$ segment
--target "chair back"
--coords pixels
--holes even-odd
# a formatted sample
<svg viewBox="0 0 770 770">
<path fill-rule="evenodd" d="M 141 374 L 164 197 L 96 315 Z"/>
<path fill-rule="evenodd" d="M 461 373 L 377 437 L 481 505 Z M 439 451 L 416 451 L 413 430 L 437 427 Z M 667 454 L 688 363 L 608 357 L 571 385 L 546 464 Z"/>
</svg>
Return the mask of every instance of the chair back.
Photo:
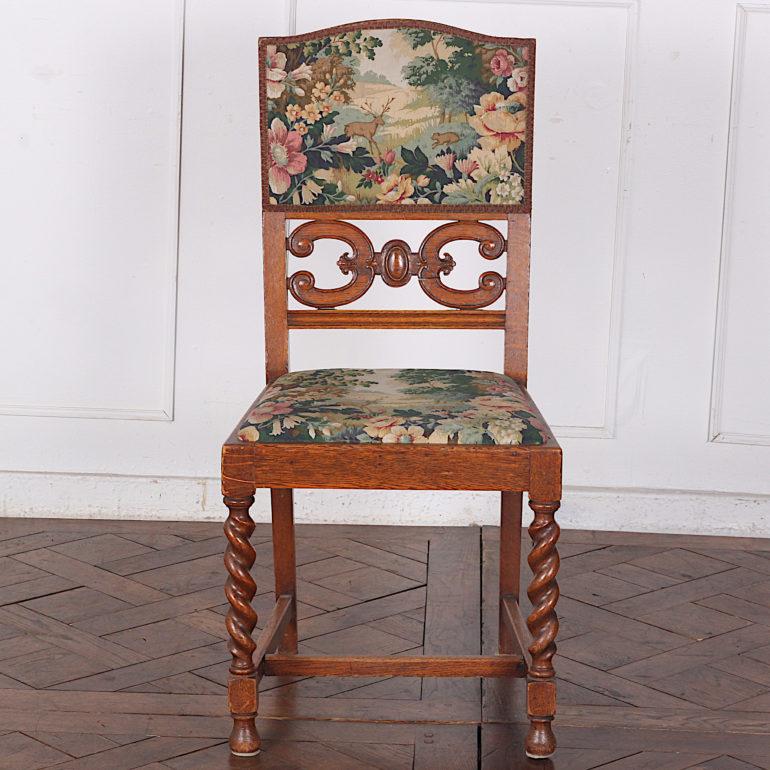
<svg viewBox="0 0 770 770">
<path fill-rule="evenodd" d="M 260 38 L 260 115 L 267 382 L 288 371 L 288 333 L 290 329 L 351 328 L 460 328 L 505 330 L 503 371 L 526 386 L 535 51 L 534 39 L 492 37 L 422 20 L 367 20 L 295 36 Z M 390 287 L 401 287 L 415 277 L 426 295 L 449 310 L 342 310 L 365 294 L 378 276 Z M 287 276 L 287 252 L 297 257 L 309 257 L 318 239 L 339 239 L 350 248 L 336 263 L 347 282 L 335 289 L 316 288 L 314 274 L 304 269 Z M 455 289 L 441 280 L 455 268 L 455 259 L 443 249 L 457 239 L 476 241 L 482 258 L 492 261 L 506 255 L 505 272 L 484 271 L 474 289 Z M 451 220 L 433 229 L 416 249 L 397 237 L 376 248 L 365 232 L 350 220 L 392 220 L 417 219 Z M 300 303 L 311 310 L 288 310 L 288 292 Z M 505 293 L 505 311 L 486 310 Z M 303 220 L 287 234 L 287 220 Z M 503 232 L 487 222 L 497 220 L 506 223 Z"/>
</svg>

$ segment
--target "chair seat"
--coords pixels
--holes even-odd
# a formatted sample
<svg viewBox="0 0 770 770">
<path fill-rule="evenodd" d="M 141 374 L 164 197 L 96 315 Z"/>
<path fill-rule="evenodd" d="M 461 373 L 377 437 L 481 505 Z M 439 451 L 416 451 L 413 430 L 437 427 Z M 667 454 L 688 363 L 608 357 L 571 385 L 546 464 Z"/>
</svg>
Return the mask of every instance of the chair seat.
<svg viewBox="0 0 770 770">
<path fill-rule="evenodd" d="M 393 443 L 538 445 L 547 440 L 548 430 L 529 396 L 516 381 L 503 375 L 486 371 L 431 369 L 322 369 L 292 372 L 279 377 L 262 393 L 238 428 L 238 438 L 244 442 L 275 443 Z"/>
</svg>

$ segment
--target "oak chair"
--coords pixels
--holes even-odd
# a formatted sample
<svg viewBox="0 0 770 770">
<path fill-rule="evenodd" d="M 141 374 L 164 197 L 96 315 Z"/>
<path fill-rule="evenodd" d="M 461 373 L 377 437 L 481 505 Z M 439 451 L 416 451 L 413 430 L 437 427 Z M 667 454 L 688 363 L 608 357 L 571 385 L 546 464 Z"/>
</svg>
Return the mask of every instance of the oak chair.
<svg viewBox="0 0 770 770">
<path fill-rule="evenodd" d="M 222 456 L 222 488 L 229 515 L 226 523 L 230 651 L 229 706 L 234 723 L 229 745 L 235 755 L 254 755 L 261 744 L 255 724 L 262 676 L 333 676 L 526 677 L 529 727 L 525 748 L 531 758 L 550 757 L 556 746 L 552 728 L 556 700 L 554 676 L 559 528 L 554 517 L 561 498 L 561 449 L 526 390 L 527 370 L 532 147 L 535 40 L 494 37 L 423 21 L 383 20 L 354 23 L 297 36 L 260 39 L 260 117 L 263 187 L 263 247 L 267 386 L 226 441 Z M 456 490 L 501 491 L 499 654 L 495 656 L 378 658 L 297 655 L 295 552 L 292 490 L 296 488 Z M 462 370 L 383 370 L 337 369 L 289 373 L 289 329 L 501 329 L 504 334 L 503 374 Z M 253 637 L 257 616 L 251 605 L 257 587 L 249 572 L 256 557 L 249 539 L 255 526 L 249 514 L 256 488 L 271 489 L 276 604 L 256 641 Z M 364 295 L 378 275 L 390 287 L 404 286 L 414 276 L 428 297 L 450 310 L 406 311 L 338 310 Z M 287 277 L 287 253 L 306 258 L 319 238 L 342 241 L 350 248 L 336 263 L 349 282 L 335 289 L 316 288 L 314 274 L 301 270 Z M 474 240 L 485 260 L 505 259 L 505 273 L 483 272 L 475 289 L 459 290 L 442 283 L 456 263 L 442 248 L 456 240 Z M 395 238 L 376 250 L 366 234 L 349 220 L 450 220 L 430 231 L 417 250 Z M 533 609 L 525 619 L 519 605 L 520 544 L 523 491 L 535 516 L 528 530 L 533 543 L 528 562 L 533 574 L 527 590 Z M 288 294 L 310 309 L 289 310 Z M 484 310 L 505 294 L 505 310 Z M 481 220 L 504 222 L 503 232 Z M 287 233 L 290 219 L 304 222 Z"/>
</svg>

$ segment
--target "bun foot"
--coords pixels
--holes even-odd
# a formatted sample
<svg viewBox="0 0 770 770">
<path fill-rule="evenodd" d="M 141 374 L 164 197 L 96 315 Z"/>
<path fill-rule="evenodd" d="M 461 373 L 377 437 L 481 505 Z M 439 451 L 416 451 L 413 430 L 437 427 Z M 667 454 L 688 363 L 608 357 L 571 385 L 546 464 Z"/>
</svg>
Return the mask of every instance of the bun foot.
<svg viewBox="0 0 770 770">
<path fill-rule="evenodd" d="M 525 743 L 525 752 L 527 757 L 534 759 L 544 759 L 552 756 L 556 749 L 556 743 L 551 724 L 551 719 L 531 719 L 530 726 Z"/>
</svg>

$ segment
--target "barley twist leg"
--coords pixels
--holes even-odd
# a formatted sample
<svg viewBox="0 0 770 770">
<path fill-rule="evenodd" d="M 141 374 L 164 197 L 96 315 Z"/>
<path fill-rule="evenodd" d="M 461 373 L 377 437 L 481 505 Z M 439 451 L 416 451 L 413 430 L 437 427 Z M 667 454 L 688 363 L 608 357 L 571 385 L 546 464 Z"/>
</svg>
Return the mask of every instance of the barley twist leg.
<svg viewBox="0 0 770 770">
<path fill-rule="evenodd" d="M 559 535 L 559 527 L 554 518 L 559 502 L 542 502 L 531 500 L 529 504 L 535 515 L 529 531 L 533 546 L 527 559 L 533 575 L 527 591 L 533 608 L 526 622 L 533 638 L 529 648 L 532 658 L 527 687 L 527 698 L 530 726 L 525 745 L 527 755 L 533 758 L 543 758 L 551 756 L 557 747 L 551 724 L 555 714 L 556 703 L 553 660 L 556 649 L 555 640 L 559 625 L 555 609 L 560 592 L 556 579 L 559 567 L 559 557 L 556 546 Z"/>
<path fill-rule="evenodd" d="M 249 540 L 255 526 L 248 511 L 254 501 L 254 496 L 239 498 L 224 497 L 224 501 L 229 510 L 229 515 L 224 528 L 228 543 L 224 559 L 229 575 L 224 590 L 230 606 L 225 622 L 230 636 L 229 650 L 232 656 L 228 686 L 228 700 L 233 723 L 233 728 L 230 737 L 230 749 L 233 754 L 241 756 L 252 756 L 259 752 L 261 741 L 255 725 L 258 703 L 256 668 L 252 657 L 256 646 L 252 636 L 258 617 L 251 604 L 256 591 L 256 584 L 249 572 L 257 556 Z"/>
</svg>

